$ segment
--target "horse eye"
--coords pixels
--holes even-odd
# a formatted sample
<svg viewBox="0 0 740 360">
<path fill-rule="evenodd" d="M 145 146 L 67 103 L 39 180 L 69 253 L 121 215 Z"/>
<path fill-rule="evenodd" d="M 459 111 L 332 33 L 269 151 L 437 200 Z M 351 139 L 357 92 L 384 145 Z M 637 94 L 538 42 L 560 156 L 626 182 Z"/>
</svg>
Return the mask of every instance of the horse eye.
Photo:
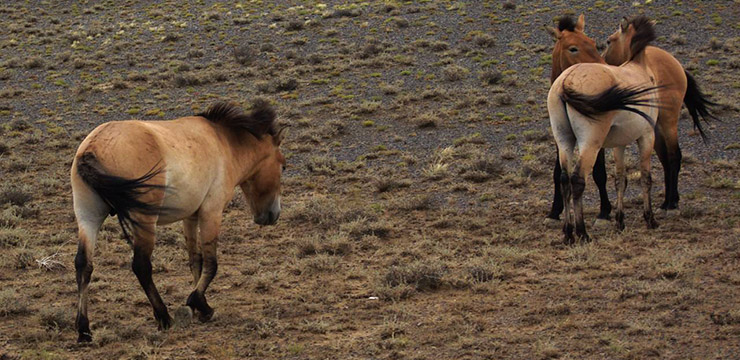
<svg viewBox="0 0 740 360">
<path fill-rule="evenodd" d="M 286 166 L 284 164 L 282 167 L 282 171 L 285 171 L 286 170 Z"/>
<path fill-rule="evenodd" d="M 606 43 L 608 45 L 610 45 L 611 41 L 612 40 L 607 40 Z"/>
<path fill-rule="evenodd" d="M 576 47 L 573 47 L 569 48 L 569 50 L 571 53 L 575 53 L 578 52 L 578 48 Z"/>
</svg>

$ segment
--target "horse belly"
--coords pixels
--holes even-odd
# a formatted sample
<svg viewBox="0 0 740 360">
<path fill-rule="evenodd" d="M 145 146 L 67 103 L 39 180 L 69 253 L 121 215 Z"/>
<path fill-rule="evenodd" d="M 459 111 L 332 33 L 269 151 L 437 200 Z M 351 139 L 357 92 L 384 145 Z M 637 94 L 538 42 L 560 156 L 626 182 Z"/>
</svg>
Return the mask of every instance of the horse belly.
<svg viewBox="0 0 740 360">
<path fill-rule="evenodd" d="M 191 216 L 196 213 L 201 206 L 208 190 L 208 179 L 197 179 L 198 175 L 204 175 L 208 172 L 194 172 L 191 176 L 186 178 L 183 174 L 179 174 L 175 171 L 167 172 L 167 193 L 163 202 L 163 206 L 166 210 L 159 217 L 158 224 L 167 224 L 178 221 Z"/>
<path fill-rule="evenodd" d="M 628 145 L 634 142 L 645 134 L 654 131 L 652 125 L 639 115 L 629 113 L 616 116 L 608 133 L 604 142 L 603 147 L 608 148 L 620 147 Z"/>
</svg>

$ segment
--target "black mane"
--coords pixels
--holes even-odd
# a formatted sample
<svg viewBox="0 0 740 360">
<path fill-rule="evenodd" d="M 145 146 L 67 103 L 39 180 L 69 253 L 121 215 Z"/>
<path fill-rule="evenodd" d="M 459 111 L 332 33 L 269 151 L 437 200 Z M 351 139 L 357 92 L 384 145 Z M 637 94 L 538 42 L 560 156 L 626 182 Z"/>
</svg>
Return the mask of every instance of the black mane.
<svg viewBox="0 0 740 360">
<path fill-rule="evenodd" d="M 624 25 L 624 29 L 628 29 L 631 24 L 635 31 L 630 44 L 630 50 L 633 58 L 638 54 L 645 49 L 646 46 L 657 38 L 653 24 L 653 23 L 648 17 L 640 15 L 631 19 Z"/>
<path fill-rule="evenodd" d="M 212 105 L 204 112 L 198 114 L 195 116 L 202 116 L 210 121 L 232 129 L 246 131 L 258 138 L 266 134 L 274 136 L 277 134 L 276 117 L 275 111 L 266 99 L 258 99 L 254 101 L 251 111 L 247 115 L 243 112 L 240 106 L 232 102 L 227 102 L 223 101 Z"/>
<path fill-rule="evenodd" d="M 561 31 L 567 30 L 572 32 L 576 32 L 575 31 L 576 22 L 569 16 L 565 16 L 561 18 L 560 19 L 558 23 L 558 30 Z"/>
</svg>

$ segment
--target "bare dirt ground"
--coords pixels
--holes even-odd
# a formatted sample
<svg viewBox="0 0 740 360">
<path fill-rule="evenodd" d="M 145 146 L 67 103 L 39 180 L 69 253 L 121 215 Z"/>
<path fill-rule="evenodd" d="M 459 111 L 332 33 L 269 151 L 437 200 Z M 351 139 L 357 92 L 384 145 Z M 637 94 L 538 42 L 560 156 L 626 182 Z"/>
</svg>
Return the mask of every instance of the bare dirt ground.
<svg viewBox="0 0 740 360">
<path fill-rule="evenodd" d="M 1 359 L 224 358 L 358 359 L 629 358 L 740 358 L 740 52 L 740 8 L 737 1 L 374 1 L 356 2 L 274 1 L 166 1 L 156 2 L 110 1 L 5 1 L 0 7 L 0 351 Z M 220 244 L 219 273 L 207 294 L 217 314 L 213 321 L 157 331 L 149 303 L 130 269 L 131 252 L 112 217 L 104 225 L 97 248 L 91 291 L 90 317 L 95 341 L 90 345 L 78 345 L 73 327 L 76 299 L 73 259 L 77 245 L 68 176 L 74 150 L 86 133 L 102 122 L 127 119 L 169 119 L 192 114 L 223 98 L 247 104 L 259 95 L 276 103 L 282 122 L 293 125 L 284 146 L 289 168 L 284 175 L 283 216 L 276 227 L 256 227 L 240 192 L 226 210 Z M 685 158 L 680 177 L 681 215 L 658 219 L 662 227 L 648 232 L 641 219 L 638 174 L 631 164 L 626 230 L 591 229 L 595 242 L 571 247 L 561 245 L 561 231 L 542 223 L 552 197 L 551 170 L 554 156 L 545 101 L 549 85 L 551 40 L 542 27 L 562 15 L 586 13 L 586 32 L 602 44 L 623 16 L 643 13 L 657 20 L 658 45 L 672 52 L 694 75 L 712 100 L 722 104 L 714 110 L 723 121 L 709 124 L 710 144 L 702 144 L 684 112 L 679 133 Z M 172 312 L 184 304 L 192 285 L 179 224 L 161 228 L 154 256 L 154 279 Z M 663 170 L 654 159 L 655 207 L 662 201 Z M 595 185 L 588 181 L 587 218 L 596 218 Z"/>
</svg>

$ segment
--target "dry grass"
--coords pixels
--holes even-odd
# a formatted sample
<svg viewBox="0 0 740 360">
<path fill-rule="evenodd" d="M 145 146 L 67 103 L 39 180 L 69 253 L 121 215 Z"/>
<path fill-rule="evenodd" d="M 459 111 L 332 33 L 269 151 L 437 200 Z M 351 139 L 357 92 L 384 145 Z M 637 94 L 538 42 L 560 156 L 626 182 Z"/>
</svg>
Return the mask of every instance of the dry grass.
<svg viewBox="0 0 740 360">
<path fill-rule="evenodd" d="M 734 358 L 739 353 L 738 272 L 738 107 L 732 103 L 738 88 L 739 29 L 733 23 L 731 2 L 613 3 L 391 1 L 311 3 L 291 0 L 273 3 L 241 2 L 155 2 L 133 6 L 96 2 L 32 7 L 0 4 L 7 27 L 0 27 L 0 177 L 0 321 L 0 358 L 366 358 L 370 359 L 629 358 Z M 111 216 L 97 238 L 89 315 L 95 339 L 92 347 L 74 346 L 76 228 L 69 185 L 69 166 L 77 146 L 95 126 L 106 121 L 136 118 L 161 120 L 196 114 L 218 99 L 247 103 L 261 94 L 276 105 L 280 123 L 290 125 L 283 149 L 287 160 L 282 197 L 283 213 L 276 227 L 258 227 L 240 191 L 225 210 L 219 244 L 219 272 L 207 293 L 217 315 L 210 323 L 187 322 L 165 332 L 157 330 L 148 301 L 131 272 L 131 250 Z M 659 217 L 660 229 L 646 231 L 641 216 L 640 188 L 633 174 L 626 194 L 627 229 L 622 233 L 590 226 L 599 209 L 594 184 L 587 181 L 584 216 L 595 242 L 571 247 L 562 245 L 561 227 L 542 224 L 552 196 L 552 167 L 556 157 L 546 109 L 552 39 L 541 27 L 566 13 L 586 12 L 587 32 L 602 43 L 621 16 L 642 12 L 659 21 L 657 45 L 676 55 L 715 103 L 721 120 L 707 125 L 712 142 L 702 145 L 685 113 L 679 122 L 683 161 L 680 177 L 681 202 L 679 216 Z M 153 278 L 172 314 L 182 307 L 193 286 L 179 223 L 157 230 Z M 662 202 L 663 176 L 658 159 L 653 159 L 654 207 Z M 611 200 L 614 195 L 609 161 Z"/>
</svg>

